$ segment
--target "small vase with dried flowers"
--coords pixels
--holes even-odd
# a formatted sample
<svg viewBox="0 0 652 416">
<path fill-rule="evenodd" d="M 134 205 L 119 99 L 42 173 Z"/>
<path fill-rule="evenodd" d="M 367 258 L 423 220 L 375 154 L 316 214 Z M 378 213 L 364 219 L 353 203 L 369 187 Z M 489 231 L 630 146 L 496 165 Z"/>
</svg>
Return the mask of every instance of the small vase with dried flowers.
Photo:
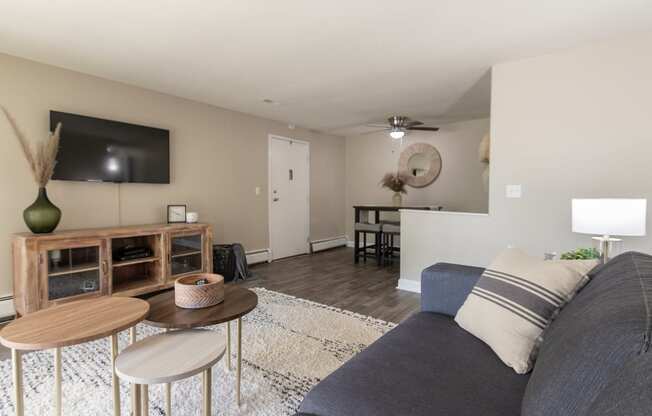
<svg viewBox="0 0 652 416">
<path fill-rule="evenodd" d="M 408 194 L 405 188 L 406 182 L 406 177 L 401 173 L 397 172 L 395 173 L 388 173 L 384 175 L 380 183 L 383 188 L 388 188 L 394 192 L 392 199 L 394 206 L 402 206 L 402 194 Z"/>
<path fill-rule="evenodd" d="M 24 210 L 23 217 L 28 228 L 34 233 L 49 233 L 55 230 L 61 219 L 61 210 L 50 201 L 47 195 L 46 187 L 53 174 L 59 145 L 61 123 L 57 125 L 54 133 L 50 133 L 47 139 L 39 142 L 32 146 L 21 131 L 14 119 L 4 107 L 0 106 L 0 110 L 4 113 L 18 141 L 39 189 L 38 195 L 34 203 Z"/>
</svg>

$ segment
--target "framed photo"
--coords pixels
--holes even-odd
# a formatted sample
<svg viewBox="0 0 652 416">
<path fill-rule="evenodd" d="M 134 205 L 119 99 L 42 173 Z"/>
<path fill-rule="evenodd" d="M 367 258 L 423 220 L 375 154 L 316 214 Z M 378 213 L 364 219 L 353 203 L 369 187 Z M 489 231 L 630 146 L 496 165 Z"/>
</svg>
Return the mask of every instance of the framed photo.
<svg viewBox="0 0 652 416">
<path fill-rule="evenodd" d="M 167 205 L 167 223 L 186 223 L 186 215 L 187 205 Z"/>
</svg>

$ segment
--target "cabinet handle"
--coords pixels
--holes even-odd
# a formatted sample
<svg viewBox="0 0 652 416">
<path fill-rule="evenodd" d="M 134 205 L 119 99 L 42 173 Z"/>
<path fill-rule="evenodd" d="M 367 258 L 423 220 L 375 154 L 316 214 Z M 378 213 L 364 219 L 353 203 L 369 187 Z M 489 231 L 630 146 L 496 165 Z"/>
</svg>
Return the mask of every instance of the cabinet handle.
<svg viewBox="0 0 652 416">
<path fill-rule="evenodd" d="M 105 259 L 103 262 L 102 260 L 102 268 L 103 274 L 107 275 L 108 273 L 108 263 Z"/>
</svg>

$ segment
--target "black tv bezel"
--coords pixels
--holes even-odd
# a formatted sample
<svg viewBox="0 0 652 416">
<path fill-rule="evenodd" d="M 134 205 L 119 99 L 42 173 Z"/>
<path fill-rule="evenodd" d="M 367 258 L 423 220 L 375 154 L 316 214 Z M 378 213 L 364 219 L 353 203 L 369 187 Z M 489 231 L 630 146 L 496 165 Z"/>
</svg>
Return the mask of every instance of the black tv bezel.
<svg viewBox="0 0 652 416">
<path fill-rule="evenodd" d="M 53 133 L 56 127 L 54 124 L 54 116 L 58 114 L 83 118 L 93 120 L 118 124 L 129 127 L 144 128 L 164 132 L 168 135 L 166 139 L 167 145 L 167 155 L 166 159 L 167 163 L 167 174 L 165 179 L 160 181 L 123 181 L 115 180 L 93 179 L 79 179 L 57 178 L 53 176 L 52 180 L 71 182 L 111 183 L 121 184 L 122 183 L 147 184 L 171 184 L 170 149 L 170 130 L 157 127 L 125 122 L 121 121 L 90 116 L 75 113 L 71 113 L 57 110 L 49 110 L 50 130 Z M 56 166 L 55 168 L 55 175 L 56 173 Z"/>
</svg>

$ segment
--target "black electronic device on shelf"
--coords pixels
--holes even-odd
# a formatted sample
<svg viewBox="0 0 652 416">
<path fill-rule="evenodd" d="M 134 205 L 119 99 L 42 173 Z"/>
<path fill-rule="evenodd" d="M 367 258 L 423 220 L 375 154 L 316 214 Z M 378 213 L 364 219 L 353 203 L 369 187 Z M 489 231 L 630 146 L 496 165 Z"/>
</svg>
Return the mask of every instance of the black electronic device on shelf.
<svg viewBox="0 0 652 416">
<path fill-rule="evenodd" d="M 154 254 L 150 247 L 143 247 L 127 246 L 122 248 L 114 250 L 113 256 L 113 260 L 117 262 L 127 261 L 150 257 Z"/>
</svg>

